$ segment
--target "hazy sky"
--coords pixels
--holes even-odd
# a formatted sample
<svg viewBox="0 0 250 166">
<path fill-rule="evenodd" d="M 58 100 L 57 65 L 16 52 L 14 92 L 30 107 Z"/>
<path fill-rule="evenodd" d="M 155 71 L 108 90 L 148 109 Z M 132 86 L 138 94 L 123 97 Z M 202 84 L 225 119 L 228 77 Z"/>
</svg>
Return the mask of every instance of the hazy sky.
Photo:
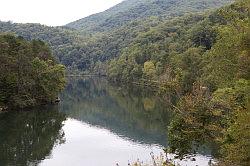
<svg viewBox="0 0 250 166">
<path fill-rule="evenodd" d="M 0 21 L 11 21 L 21 23 L 39 23 L 47 25 L 56 26 L 63 25 L 65 24 L 95 13 L 103 11 L 121 2 L 123 0 L 0 0 Z"/>
</svg>

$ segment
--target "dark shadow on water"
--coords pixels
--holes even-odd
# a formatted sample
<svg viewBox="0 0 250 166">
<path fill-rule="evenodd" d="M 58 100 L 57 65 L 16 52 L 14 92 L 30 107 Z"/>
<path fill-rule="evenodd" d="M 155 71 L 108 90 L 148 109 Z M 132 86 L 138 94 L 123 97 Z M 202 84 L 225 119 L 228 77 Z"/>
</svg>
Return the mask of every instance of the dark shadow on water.
<svg viewBox="0 0 250 166">
<path fill-rule="evenodd" d="M 46 106 L 48 107 L 36 108 L 30 111 L 14 112 L 1 113 L 0 116 L 0 166 L 11 165 L 28 165 L 32 164 L 35 165 L 45 158 L 45 157 L 50 155 L 52 148 L 57 145 L 64 142 L 64 134 L 62 130 L 63 121 L 66 119 L 66 116 L 62 113 L 58 111 L 58 106 Z"/>
</svg>

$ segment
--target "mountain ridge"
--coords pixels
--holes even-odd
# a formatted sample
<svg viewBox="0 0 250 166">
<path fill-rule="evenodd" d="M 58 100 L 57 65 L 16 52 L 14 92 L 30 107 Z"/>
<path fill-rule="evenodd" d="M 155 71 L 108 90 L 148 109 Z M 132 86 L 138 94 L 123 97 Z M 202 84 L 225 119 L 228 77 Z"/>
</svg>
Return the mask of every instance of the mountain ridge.
<svg viewBox="0 0 250 166">
<path fill-rule="evenodd" d="M 138 17 L 141 15 L 144 15 L 146 10 L 139 4 L 145 3 L 148 4 L 156 3 L 155 6 L 161 6 L 161 3 L 165 4 L 167 2 L 173 5 L 174 0 L 141 0 L 137 1 L 133 0 L 122 1 L 122 8 L 127 11 L 131 11 L 131 9 L 127 9 L 127 7 L 132 5 L 133 10 L 138 8 L 143 12 L 141 13 L 136 10 L 129 12 L 133 15 L 137 13 L 138 19 L 130 18 L 126 21 L 127 13 L 125 15 L 121 14 L 119 5 L 117 5 L 101 13 L 95 14 L 98 15 L 103 14 L 106 18 L 105 13 L 108 17 L 112 13 L 120 13 L 108 21 L 101 22 L 102 24 L 92 27 L 93 24 L 89 26 L 90 30 L 84 29 L 80 29 L 76 30 L 75 28 L 66 26 L 60 27 L 50 27 L 38 24 L 22 24 L 6 22 L 0 22 L 0 32 L 14 33 L 19 36 L 21 36 L 28 40 L 37 39 L 47 42 L 51 47 L 56 58 L 68 68 L 68 70 L 84 72 L 95 72 L 96 64 L 105 63 L 110 60 L 118 57 L 121 55 L 123 48 L 125 48 L 139 35 L 162 23 L 177 17 L 177 15 L 170 17 L 169 13 L 157 16 L 151 15 L 154 10 L 157 14 L 158 7 L 153 9 L 148 13 L 148 17 L 143 18 Z M 208 2 L 204 0 L 200 1 L 196 0 L 178 0 L 179 3 L 187 3 L 190 5 L 182 5 L 172 9 L 176 14 L 183 15 L 186 11 L 190 11 L 186 8 L 197 9 L 197 12 L 191 12 L 194 14 L 204 11 L 204 6 Z M 215 0 L 209 0 L 210 7 L 205 7 L 205 8 L 212 9 L 217 4 L 228 4 L 233 0 L 223 0 L 219 2 Z M 124 24 L 119 25 L 119 21 L 124 21 Z M 149 5 L 142 5 L 143 6 L 152 7 Z M 113 24 L 116 20 L 118 19 L 117 23 Z M 106 26 L 102 26 L 105 22 Z M 164 12 L 162 11 L 158 13 L 158 14 Z M 216 8 L 221 6 L 217 5 Z M 160 8 L 164 8 L 164 4 L 163 6 Z M 132 21 L 128 20 L 132 19 Z"/>
<path fill-rule="evenodd" d="M 126 0 L 118 4 L 103 12 L 94 14 L 89 16 L 72 22 L 65 25 L 67 27 L 92 33 L 103 32 L 111 30 L 115 28 L 118 28 L 125 24 L 126 24 L 137 19 L 141 19 L 146 18 L 152 16 L 161 16 L 164 18 L 172 16 L 180 16 L 190 12 L 204 12 L 204 11 L 212 8 L 216 9 L 226 4 L 233 2 L 232 0 L 201 0 L 203 1 L 197 0 L 138 0 Z"/>
</svg>

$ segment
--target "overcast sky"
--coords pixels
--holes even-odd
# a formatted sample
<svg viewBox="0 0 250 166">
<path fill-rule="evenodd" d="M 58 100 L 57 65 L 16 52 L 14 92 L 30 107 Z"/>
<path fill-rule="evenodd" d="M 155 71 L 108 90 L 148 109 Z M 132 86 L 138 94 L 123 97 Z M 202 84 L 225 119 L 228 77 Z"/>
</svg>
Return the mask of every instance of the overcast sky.
<svg viewBox="0 0 250 166">
<path fill-rule="evenodd" d="M 11 21 L 21 23 L 39 23 L 52 26 L 60 26 L 95 13 L 101 12 L 121 2 L 123 0 L 0 0 L 0 21 Z"/>
</svg>

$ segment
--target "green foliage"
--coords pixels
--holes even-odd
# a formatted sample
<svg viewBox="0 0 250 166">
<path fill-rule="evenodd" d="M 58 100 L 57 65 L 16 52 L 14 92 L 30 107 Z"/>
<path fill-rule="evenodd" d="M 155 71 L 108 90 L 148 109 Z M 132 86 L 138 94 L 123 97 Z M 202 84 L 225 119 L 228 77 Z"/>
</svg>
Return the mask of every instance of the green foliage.
<svg viewBox="0 0 250 166">
<path fill-rule="evenodd" d="M 147 78 L 149 80 L 154 79 L 154 78 L 156 74 L 156 68 L 153 62 L 152 61 L 148 61 L 144 63 L 143 73 L 145 78 Z"/>
<path fill-rule="evenodd" d="M 249 34 L 247 31 L 247 27 L 249 27 L 249 21 L 247 20 L 245 21 L 237 21 L 236 26 L 224 26 L 219 28 L 219 32 L 220 36 L 216 43 L 213 47 L 207 54 L 207 61 L 206 59 L 207 64 L 204 69 L 205 70 L 204 75 L 204 80 L 210 85 L 212 89 L 227 86 L 232 86 L 235 81 L 240 77 L 244 78 L 248 78 L 249 72 L 250 67 L 246 65 L 249 64 L 249 55 L 247 55 L 247 51 L 243 43 L 247 42 L 246 39 Z M 243 58 L 246 62 L 241 62 Z M 243 66 L 245 67 L 243 70 Z"/>
<path fill-rule="evenodd" d="M 54 101 L 60 91 L 64 88 L 65 80 L 64 75 L 65 70 L 64 66 L 57 64 L 52 55 L 48 47 L 43 42 L 34 40 L 30 42 L 25 41 L 23 38 L 10 35 L 6 34 L 0 34 L 0 48 L 1 46 L 0 59 L 1 63 L 0 70 L 1 71 L 0 76 L 0 103 L 11 108 L 21 108 L 49 102 Z"/>
<path fill-rule="evenodd" d="M 212 141 L 219 145 L 219 151 L 223 161 L 227 165 L 249 165 L 249 141 L 250 137 L 249 122 L 249 100 L 250 102 L 249 66 L 249 8 L 247 0 L 243 0 L 221 9 L 210 15 L 208 18 L 201 22 L 203 24 L 205 20 L 209 26 L 202 28 L 199 25 L 190 30 L 191 34 L 191 39 L 194 45 L 181 54 L 175 53 L 171 54 L 172 64 L 175 64 L 174 70 L 178 75 L 179 82 L 194 87 L 191 92 L 182 85 L 185 94 L 180 100 L 176 108 L 177 115 L 169 127 L 170 149 L 179 153 L 180 157 L 186 154 L 194 153 L 194 147 L 208 143 Z M 206 36 L 211 39 L 215 39 L 208 32 L 216 33 L 216 40 L 202 40 Z M 208 41 L 213 41 L 209 47 L 205 43 Z M 202 46 L 204 48 L 191 48 L 194 47 Z M 197 82 L 199 82 L 199 88 L 197 88 Z M 200 37 L 200 39 L 195 39 L 194 37 Z M 214 31 L 207 31 L 208 28 Z M 204 32 L 209 34 L 203 35 Z M 195 81 L 195 84 L 190 84 Z M 174 48 L 176 51 L 176 44 Z"/>
<path fill-rule="evenodd" d="M 191 39 L 196 46 L 200 46 L 205 47 L 207 50 L 211 49 L 211 48 L 215 42 L 217 35 L 216 30 L 210 24 L 209 26 L 209 22 L 201 22 L 201 23 L 195 26 L 196 27 L 192 29 L 192 34 Z"/>
<path fill-rule="evenodd" d="M 250 145 L 249 138 L 250 140 L 249 124 L 250 116 L 249 107 L 247 111 L 247 109 L 239 109 L 235 114 L 233 123 L 229 127 L 226 132 L 226 136 L 224 144 L 222 148 L 222 152 L 225 158 L 225 160 L 229 161 L 229 164 L 233 164 L 246 166 L 249 165 L 250 159 Z"/>
<path fill-rule="evenodd" d="M 244 0 L 227 7 L 218 10 L 208 15 L 190 15 L 159 22 L 157 25 L 139 33 L 132 43 L 122 50 L 120 56 L 114 60 L 109 64 L 108 75 L 113 80 L 120 77 L 112 77 L 117 74 L 124 79 L 116 79 L 116 81 L 138 81 L 142 78 L 149 78 L 145 76 L 145 72 L 143 75 L 137 74 L 137 77 L 131 78 L 134 65 L 138 69 L 143 71 L 144 63 L 148 61 L 152 61 L 156 67 L 156 71 L 150 78 L 158 78 L 159 81 L 164 81 L 176 83 L 180 85 L 179 93 L 184 94 L 192 91 L 193 83 L 200 80 L 213 91 L 220 87 L 231 86 L 240 78 L 249 79 L 249 68 L 250 64 L 249 57 L 249 21 L 247 16 L 248 10 Z M 117 64 L 117 68 L 112 65 Z"/>
<path fill-rule="evenodd" d="M 220 103 L 226 107 L 227 108 L 232 109 L 230 110 L 236 109 L 240 107 L 244 107 L 246 106 L 248 101 L 250 98 L 250 81 L 248 80 L 241 79 L 237 81 L 233 87 L 227 88 L 217 89 L 213 94 L 213 101 L 216 102 Z"/>
<path fill-rule="evenodd" d="M 94 33 L 111 31 L 122 26 L 127 24 L 132 21 L 136 20 L 143 19 L 150 17 L 156 17 L 160 15 L 161 19 L 183 15 L 187 13 L 197 12 L 212 8 L 217 8 L 233 1 L 229 0 L 219 0 L 221 1 L 213 0 L 191 0 L 187 1 L 183 0 L 175 0 L 177 1 L 169 0 L 127 0 L 106 11 L 75 21 L 66 25 L 68 27 L 77 29 L 81 30 L 85 33 L 87 32 Z"/>
<path fill-rule="evenodd" d="M 182 97 L 178 104 L 178 107 L 175 108 L 177 113 L 175 118 L 172 121 L 169 127 L 169 134 L 168 132 L 169 137 L 170 147 L 171 152 L 175 152 L 181 157 L 187 154 L 195 154 L 198 147 L 215 139 L 221 134 L 220 130 L 222 129 L 222 124 L 218 121 L 221 117 L 221 114 L 216 114 L 214 111 L 213 103 L 211 102 L 211 98 L 209 93 L 206 88 L 202 87 L 198 84 L 196 84 L 193 89 L 191 94 L 185 95 L 187 96 Z"/>
<path fill-rule="evenodd" d="M 67 67 L 68 71 L 89 73 L 106 74 L 107 66 L 103 65 L 100 69 L 100 62 L 106 64 L 110 60 L 119 57 L 123 54 L 123 50 L 136 40 L 136 36 L 142 36 L 143 40 L 136 42 L 145 43 L 159 41 L 160 39 L 165 40 L 165 35 L 156 29 L 150 29 L 160 24 L 164 27 L 163 23 L 171 19 L 190 13 L 197 13 L 205 10 L 219 7 L 231 2 L 233 0 L 208 0 L 188 0 L 190 1 L 182 0 L 175 1 L 171 0 L 128 0 L 106 11 L 77 21 L 69 24 L 63 27 L 49 27 L 38 24 L 15 24 L 8 22 L 0 22 L 0 31 L 3 32 L 14 33 L 25 38 L 27 40 L 38 39 L 44 41 L 49 44 L 56 58 Z M 141 47 L 141 52 L 146 52 L 138 56 L 137 54 L 136 61 L 141 65 L 148 60 L 152 56 L 156 58 L 155 64 L 160 61 L 166 61 L 166 57 L 165 48 L 158 46 L 165 44 L 161 42 L 156 44 L 149 44 L 149 46 L 146 50 L 147 46 Z M 169 27 L 169 31 L 173 31 L 176 27 Z M 125 73 L 130 73 L 131 71 L 126 69 Z M 151 49 L 154 49 L 154 54 L 150 55 L 152 53 Z M 128 81 L 132 79 L 124 79 Z"/>
</svg>

